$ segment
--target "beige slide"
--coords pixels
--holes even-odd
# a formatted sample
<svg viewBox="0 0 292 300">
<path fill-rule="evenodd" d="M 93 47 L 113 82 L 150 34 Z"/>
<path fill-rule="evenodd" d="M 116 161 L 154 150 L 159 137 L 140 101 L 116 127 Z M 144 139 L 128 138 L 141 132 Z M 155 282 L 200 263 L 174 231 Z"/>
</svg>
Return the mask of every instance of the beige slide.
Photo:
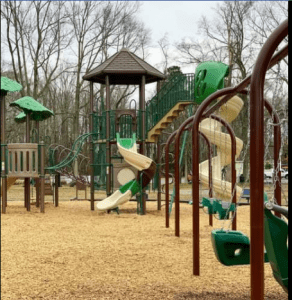
<svg viewBox="0 0 292 300">
<path fill-rule="evenodd" d="M 127 162 L 138 170 L 141 171 L 149 168 L 152 162 L 152 159 L 138 153 L 137 152 L 137 147 L 135 142 L 131 148 L 126 148 L 117 143 L 119 152 L 123 156 L 125 161 Z M 131 190 L 131 186 L 128 187 L 130 188 L 123 193 L 120 189 L 115 192 L 110 196 L 103 200 L 97 203 L 96 208 L 99 210 L 108 210 L 113 209 L 125 203 L 130 200 L 133 195 Z M 135 183 L 132 184 L 135 185 Z"/>
<path fill-rule="evenodd" d="M 124 160 L 134 167 L 138 170 L 141 171 L 144 169 L 148 169 L 150 166 L 152 162 L 152 159 L 138 153 L 136 144 L 134 144 L 132 148 L 128 149 L 123 147 L 118 143 L 118 149 L 120 153 L 124 158 Z"/>
<path fill-rule="evenodd" d="M 222 168 L 230 164 L 231 162 L 231 142 L 230 135 L 222 132 L 222 127 L 221 123 L 208 117 L 200 123 L 200 131 L 204 133 L 213 145 L 214 143 L 217 147 L 217 156 L 212 159 L 212 172 L 213 190 L 217 195 L 226 200 L 231 200 L 232 194 L 231 187 L 231 183 L 221 179 Z M 229 123 L 233 121 L 237 117 L 243 106 L 243 101 L 238 96 L 234 96 L 225 104 L 221 107 L 217 115 Z M 200 164 L 200 180 L 203 185 L 208 186 L 208 169 L 209 161 L 207 160 Z M 243 146 L 243 141 L 236 137 L 236 158 L 239 156 Z M 237 186 L 236 191 L 237 199 L 239 199 L 241 195 L 242 189 Z"/>
</svg>

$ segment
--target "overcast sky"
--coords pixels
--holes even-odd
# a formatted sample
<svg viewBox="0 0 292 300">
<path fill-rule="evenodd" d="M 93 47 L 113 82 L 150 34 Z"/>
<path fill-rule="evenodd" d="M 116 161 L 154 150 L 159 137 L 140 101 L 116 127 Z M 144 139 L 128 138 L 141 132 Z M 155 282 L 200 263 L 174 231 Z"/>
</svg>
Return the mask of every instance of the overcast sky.
<svg viewBox="0 0 292 300">
<path fill-rule="evenodd" d="M 198 37 L 198 26 L 197 24 L 200 18 L 204 15 L 210 17 L 215 14 L 214 10 L 221 1 L 141 1 L 142 3 L 140 10 L 140 16 L 146 27 L 151 30 L 152 43 L 155 48 L 152 48 L 150 56 L 147 60 L 150 64 L 162 71 L 158 64 L 163 58 L 163 57 L 157 43 L 159 39 L 163 37 L 165 33 L 168 33 L 169 42 L 173 44 L 176 42 L 180 42 L 183 37 L 191 37 L 195 38 Z M 196 71 L 191 67 L 181 67 L 181 70 L 185 73 L 193 73 Z M 153 86 L 147 85 L 151 91 Z M 146 98 L 148 93 L 146 88 Z"/>
</svg>

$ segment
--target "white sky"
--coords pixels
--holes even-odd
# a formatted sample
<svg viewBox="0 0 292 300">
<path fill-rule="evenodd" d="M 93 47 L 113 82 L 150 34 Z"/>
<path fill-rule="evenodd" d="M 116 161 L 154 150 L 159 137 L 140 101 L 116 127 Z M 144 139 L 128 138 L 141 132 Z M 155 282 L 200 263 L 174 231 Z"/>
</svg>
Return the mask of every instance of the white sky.
<svg viewBox="0 0 292 300">
<path fill-rule="evenodd" d="M 198 22 L 202 16 L 211 17 L 215 12 L 214 10 L 221 1 L 141 1 L 142 3 L 140 10 L 140 16 L 146 27 L 151 30 L 152 43 L 151 54 L 147 61 L 149 63 L 161 71 L 163 71 L 158 64 L 164 59 L 157 43 L 167 32 L 168 34 L 169 43 L 172 44 L 179 42 L 185 37 L 199 38 L 198 29 Z M 182 66 L 181 69 L 184 73 L 195 73 L 194 66 Z M 151 90 L 157 86 L 153 84 L 146 85 L 146 98 L 153 91 Z M 174 64 L 176 63 L 172 61 L 170 65 Z"/>
</svg>

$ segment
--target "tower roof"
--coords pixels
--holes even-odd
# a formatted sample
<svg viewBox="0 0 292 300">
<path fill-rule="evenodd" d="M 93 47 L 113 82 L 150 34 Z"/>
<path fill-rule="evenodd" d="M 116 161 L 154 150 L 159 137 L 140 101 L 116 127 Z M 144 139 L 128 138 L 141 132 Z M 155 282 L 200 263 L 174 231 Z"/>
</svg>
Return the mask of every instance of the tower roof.
<svg viewBox="0 0 292 300">
<path fill-rule="evenodd" d="M 128 85 L 141 83 L 141 78 L 144 74 L 146 78 L 146 84 L 154 82 L 161 80 L 165 78 L 164 74 L 159 71 L 133 53 L 127 49 L 123 48 L 100 65 L 93 69 L 83 76 L 83 79 L 86 80 L 95 82 L 105 84 L 105 78 L 108 74 L 110 78 L 110 84 L 123 84 Z"/>
</svg>

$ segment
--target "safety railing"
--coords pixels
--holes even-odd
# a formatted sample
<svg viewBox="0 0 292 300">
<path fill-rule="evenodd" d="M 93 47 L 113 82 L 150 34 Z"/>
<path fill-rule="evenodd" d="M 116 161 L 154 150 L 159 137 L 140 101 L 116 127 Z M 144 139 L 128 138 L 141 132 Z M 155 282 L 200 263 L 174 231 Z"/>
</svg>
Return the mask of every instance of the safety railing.
<svg viewBox="0 0 292 300">
<path fill-rule="evenodd" d="M 23 178 L 28 177 L 39 177 L 39 161 L 38 144 L 30 143 L 16 143 L 14 144 L 8 144 L 7 147 L 8 153 L 7 158 L 8 156 L 8 170 L 7 175 L 10 177 L 19 177 Z"/>
</svg>

